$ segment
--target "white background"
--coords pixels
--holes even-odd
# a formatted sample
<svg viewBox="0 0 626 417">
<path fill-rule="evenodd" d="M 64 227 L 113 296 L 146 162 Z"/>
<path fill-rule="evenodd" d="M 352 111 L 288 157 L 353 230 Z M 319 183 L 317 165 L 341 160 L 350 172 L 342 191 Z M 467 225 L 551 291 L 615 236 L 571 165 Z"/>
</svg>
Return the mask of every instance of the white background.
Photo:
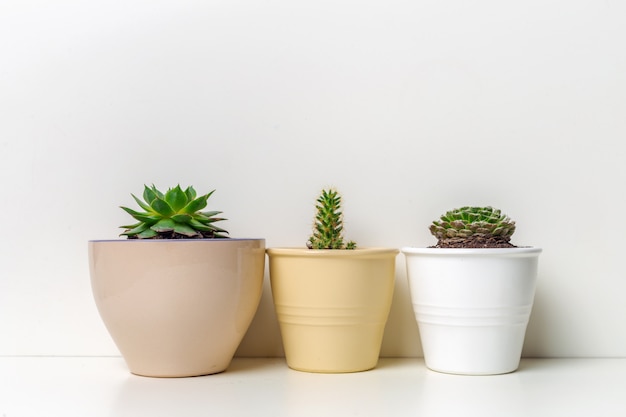
<svg viewBox="0 0 626 417">
<path fill-rule="evenodd" d="M 302 246 L 309 235 L 315 198 L 322 187 L 336 186 L 344 196 L 347 236 L 363 246 L 425 246 L 435 243 L 426 226 L 444 211 L 463 205 L 494 205 L 518 221 L 514 244 L 542 246 L 537 294 L 524 351 L 525 356 L 626 356 L 626 278 L 622 267 L 625 248 L 626 33 L 626 2 L 614 0 L 529 0 L 518 2 L 484 0 L 338 1 L 249 0 L 53 1 L 0 0 L 0 214 L 0 355 L 118 355 L 97 314 L 91 295 L 87 264 L 87 239 L 115 238 L 129 218 L 117 206 L 134 204 L 129 193 L 141 194 L 144 182 L 162 187 L 193 184 L 201 193 L 217 188 L 209 208 L 225 211 L 226 227 L 234 237 L 266 237 L 268 246 Z M 398 256 L 396 293 L 382 351 L 384 356 L 420 356 L 421 350 L 407 290 L 403 255 Z M 239 351 L 239 355 L 282 355 L 268 284 L 256 318 Z"/>
</svg>

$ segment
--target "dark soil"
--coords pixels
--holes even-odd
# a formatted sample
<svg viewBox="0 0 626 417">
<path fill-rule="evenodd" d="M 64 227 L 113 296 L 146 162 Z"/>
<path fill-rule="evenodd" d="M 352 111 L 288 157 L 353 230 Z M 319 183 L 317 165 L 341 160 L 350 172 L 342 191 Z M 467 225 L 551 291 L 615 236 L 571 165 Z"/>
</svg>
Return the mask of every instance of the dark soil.
<svg viewBox="0 0 626 417">
<path fill-rule="evenodd" d="M 205 232 L 199 231 L 200 235 L 192 236 L 188 236 L 174 232 L 162 232 L 158 233 L 155 237 L 149 239 L 217 239 L 228 238 L 226 237 L 222 237 L 220 236 L 216 237 L 213 232 Z M 139 239 L 135 236 L 129 236 L 128 239 Z"/>
<path fill-rule="evenodd" d="M 491 236 L 487 237 L 483 236 L 473 236 L 468 238 L 452 238 L 443 240 L 439 240 L 437 245 L 430 247 L 435 248 L 515 248 L 516 246 L 510 243 L 508 238 L 502 238 Z"/>
</svg>

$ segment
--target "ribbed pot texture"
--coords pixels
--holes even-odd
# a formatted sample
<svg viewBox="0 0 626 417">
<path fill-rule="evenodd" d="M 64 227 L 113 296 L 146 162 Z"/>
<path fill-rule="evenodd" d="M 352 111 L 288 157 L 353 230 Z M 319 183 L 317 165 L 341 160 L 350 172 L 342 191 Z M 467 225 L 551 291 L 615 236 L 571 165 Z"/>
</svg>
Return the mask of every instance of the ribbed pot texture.
<svg viewBox="0 0 626 417">
<path fill-rule="evenodd" d="M 279 322 L 287 363 L 290 368 L 302 371 L 331 373 L 364 371 L 375 367 L 378 361 L 384 330 L 392 300 L 395 278 L 395 259 L 399 251 L 395 249 L 315 250 L 292 248 L 272 248 L 267 250 L 269 258 L 271 287 L 276 311 Z"/>
<path fill-rule="evenodd" d="M 406 261 L 411 298 L 420 334 L 426 366 L 433 370 L 448 373 L 474 375 L 500 374 L 515 371 L 519 366 L 526 330 L 534 299 L 538 261 L 540 248 L 481 249 L 402 248 Z"/>
</svg>

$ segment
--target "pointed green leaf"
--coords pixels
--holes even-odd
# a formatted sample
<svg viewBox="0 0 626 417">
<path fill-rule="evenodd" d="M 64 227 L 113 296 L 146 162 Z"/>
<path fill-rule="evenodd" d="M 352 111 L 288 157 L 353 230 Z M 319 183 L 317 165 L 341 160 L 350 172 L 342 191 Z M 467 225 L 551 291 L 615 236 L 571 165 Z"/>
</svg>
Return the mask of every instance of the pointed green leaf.
<svg viewBox="0 0 626 417">
<path fill-rule="evenodd" d="M 204 217 L 197 214 L 193 216 L 193 218 L 201 223 L 206 225 L 220 221 L 221 221 L 228 220 L 224 218 L 210 217 Z"/>
<path fill-rule="evenodd" d="M 164 217 L 168 217 L 174 214 L 175 213 L 171 206 L 164 200 L 159 197 L 158 197 L 152 201 L 151 204 L 152 209 L 159 214 Z"/>
<path fill-rule="evenodd" d="M 142 221 L 148 225 L 152 225 L 159 221 L 162 217 L 157 215 L 144 215 L 140 216 L 135 217 L 141 221 Z"/>
<path fill-rule="evenodd" d="M 151 204 L 153 200 L 157 197 L 156 193 L 153 192 L 148 186 L 144 185 L 144 189 L 143 196 L 144 200 L 146 203 Z"/>
<path fill-rule="evenodd" d="M 186 205 L 180 212 L 184 213 L 192 214 L 204 208 L 207 204 L 208 194 L 207 195 L 199 197 L 193 200 Z"/>
<path fill-rule="evenodd" d="M 140 223 L 136 223 L 129 225 L 118 226 L 120 227 L 118 228 L 129 229 L 127 230 L 133 229 L 137 227 L 142 224 L 144 224 L 144 222 L 138 222 Z"/>
<path fill-rule="evenodd" d="M 126 207 L 120 207 L 124 210 L 134 218 L 139 221 L 148 223 L 150 225 L 156 223 L 161 217 L 156 215 L 145 213 L 141 213 Z"/>
<path fill-rule="evenodd" d="M 188 214 L 176 214 L 171 217 L 171 219 L 178 223 L 182 223 L 187 224 L 192 220 L 192 216 Z"/>
<path fill-rule="evenodd" d="M 189 226 L 196 230 L 203 231 L 213 231 L 214 229 L 210 226 L 201 223 L 194 219 L 191 219 L 190 223 L 189 221 Z"/>
<path fill-rule="evenodd" d="M 148 229 L 142 232 L 137 235 L 136 236 L 141 239 L 153 238 L 157 236 L 157 234 L 154 230 Z"/>
<path fill-rule="evenodd" d="M 180 187 L 179 185 L 174 188 L 169 190 L 165 195 L 165 200 L 174 211 L 177 212 L 184 207 L 185 207 L 188 202 L 188 198 L 184 191 Z"/>
<path fill-rule="evenodd" d="M 191 186 L 189 186 L 185 191 L 188 201 L 193 201 L 196 197 L 196 193 L 195 189 Z"/>
<path fill-rule="evenodd" d="M 174 230 L 175 230 L 176 223 L 171 219 L 161 219 L 158 222 L 149 228 L 157 232 L 168 232 Z"/>
<path fill-rule="evenodd" d="M 124 235 L 131 236 L 139 234 L 148 229 L 149 229 L 148 225 L 144 223 L 141 223 L 136 227 L 126 231 L 121 235 Z"/>
<path fill-rule="evenodd" d="M 132 193 L 131 195 L 135 200 L 140 207 L 144 210 L 148 212 L 151 212 L 152 210 L 150 206 L 142 201 L 134 195 Z"/>
<path fill-rule="evenodd" d="M 225 230 L 215 226 L 211 225 L 211 226 L 217 234 L 218 233 L 224 233 L 228 234 L 229 232 Z"/>
<path fill-rule="evenodd" d="M 134 217 L 137 215 L 144 215 L 147 213 L 141 213 L 129 208 L 124 206 L 120 206 L 120 208 L 127 212 L 129 214 Z"/>
<path fill-rule="evenodd" d="M 204 231 L 208 231 L 221 232 L 228 233 L 227 231 L 216 226 L 211 224 L 201 223 L 194 219 L 188 224 L 192 227 L 198 230 Z"/>
<path fill-rule="evenodd" d="M 164 199 L 164 194 L 155 187 L 153 183 L 151 190 L 158 198 L 163 199 Z"/>
<path fill-rule="evenodd" d="M 204 212 L 198 213 L 196 214 L 207 218 L 211 218 L 217 215 L 223 213 L 220 211 L 210 211 L 208 212 Z"/>
<path fill-rule="evenodd" d="M 186 236 L 191 237 L 198 235 L 198 232 L 189 226 L 185 224 L 176 223 L 175 226 L 174 230 L 175 232 Z"/>
</svg>

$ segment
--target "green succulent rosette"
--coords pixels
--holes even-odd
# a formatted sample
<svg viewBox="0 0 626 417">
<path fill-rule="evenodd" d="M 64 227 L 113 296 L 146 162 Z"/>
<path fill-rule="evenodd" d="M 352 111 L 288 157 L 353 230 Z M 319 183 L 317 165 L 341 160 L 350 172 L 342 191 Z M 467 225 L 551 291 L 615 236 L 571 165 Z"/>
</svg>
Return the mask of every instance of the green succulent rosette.
<svg viewBox="0 0 626 417">
<path fill-rule="evenodd" d="M 449 211 L 442 215 L 439 220 L 433 221 L 429 228 L 431 234 L 438 239 L 437 247 L 514 247 L 510 242 L 511 237 L 515 231 L 515 222 L 499 210 L 492 207 L 473 207 L 467 206 Z"/>
<path fill-rule="evenodd" d="M 179 185 L 162 193 L 153 185 L 149 187 L 144 185 L 143 200 L 131 194 L 134 199 L 143 211 L 138 211 L 125 207 L 120 207 L 139 222 L 119 227 L 126 230 L 120 235 L 133 239 L 182 238 L 226 238 L 227 231 L 218 227 L 213 224 L 224 219 L 216 216 L 222 213 L 218 211 L 201 212 L 207 206 L 209 198 L 215 190 L 199 197 L 192 186 L 183 190 Z"/>
</svg>

